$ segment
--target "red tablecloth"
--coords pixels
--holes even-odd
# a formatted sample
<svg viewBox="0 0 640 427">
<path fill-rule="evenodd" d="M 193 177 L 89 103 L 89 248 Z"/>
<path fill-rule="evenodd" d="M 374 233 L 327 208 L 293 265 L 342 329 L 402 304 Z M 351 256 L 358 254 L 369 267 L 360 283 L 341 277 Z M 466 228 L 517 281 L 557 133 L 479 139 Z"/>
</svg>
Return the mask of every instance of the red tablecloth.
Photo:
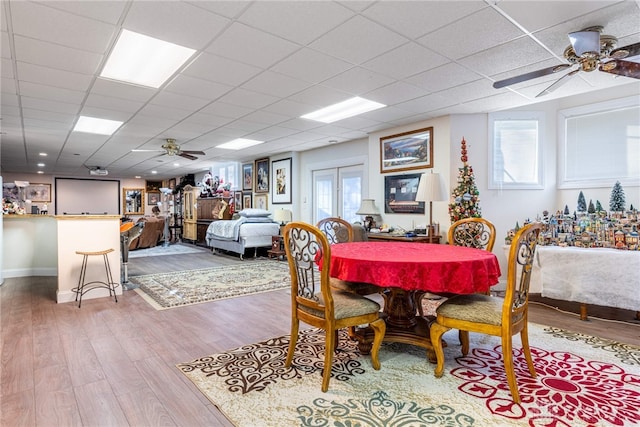
<svg viewBox="0 0 640 427">
<path fill-rule="evenodd" d="M 488 291 L 491 285 L 497 284 L 501 273 L 498 261 L 494 254 L 483 250 L 448 245 L 400 242 L 354 242 L 332 245 L 330 276 L 349 281 L 371 283 L 381 287 L 395 287 L 410 291 L 418 290 L 439 293 L 456 293 L 463 294 Z"/>
</svg>

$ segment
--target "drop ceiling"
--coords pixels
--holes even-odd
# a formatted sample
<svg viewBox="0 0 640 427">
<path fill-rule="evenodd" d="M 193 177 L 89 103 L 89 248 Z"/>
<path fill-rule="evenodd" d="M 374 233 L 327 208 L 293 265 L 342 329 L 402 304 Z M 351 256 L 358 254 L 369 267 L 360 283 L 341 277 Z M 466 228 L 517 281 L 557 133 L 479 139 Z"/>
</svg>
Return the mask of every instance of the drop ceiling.
<svg viewBox="0 0 640 427">
<path fill-rule="evenodd" d="M 580 73 L 548 97 L 534 98 L 560 76 L 551 75 L 499 90 L 492 87 L 494 81 L 562 63 L 569 32 L 600 24 L 624 46 L 640 41 L 640 4 L 636 1 L 259 1 L 1 1 L 1 172 L 43 173 L 58 176 L 88 176 L 87 166 L 99 166 L 115 177 L 168 177 L 200 171 L 218 162 L 235 161 L 246 162 L 284 152 L 301 151 L 366 137 L 370 133 L 444 115 L 497 111 L 625 84 L 637 95 L 639 81 L 598 72 Z M 101 69 L 122 28 L 195 49 L 195 56 L 158 90 L 100 79 Z M 303 114 L 357 95 L 384 104 L 388 107 L 328 125 L 300 118 Z M 80 114 L 125 122 L 113 136 L 71 132 Z M 132 152 L 131 149 L 157 149 L 170 137 L 184 149 L 206 152 L 195 161 L 153 152 Z M 234 138 L 262 139 L 266 143 L 236 152 L 215 147 Z"/>
</svg>

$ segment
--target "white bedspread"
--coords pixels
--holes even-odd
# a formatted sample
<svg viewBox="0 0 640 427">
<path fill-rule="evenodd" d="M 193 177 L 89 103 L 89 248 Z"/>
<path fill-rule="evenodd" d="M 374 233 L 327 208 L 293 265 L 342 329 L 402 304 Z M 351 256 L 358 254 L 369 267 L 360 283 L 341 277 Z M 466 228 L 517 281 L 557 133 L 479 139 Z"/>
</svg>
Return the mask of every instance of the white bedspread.
<svg viewBox="0 0 640 427">
<path fill-rule="evenodd" d="M 214 221 L 209 224 L 206 235 L 208 237 L 222 239 L 234 240 L 238 240 L 240 231 L 240 225 L 246 222 L 246 217 L 242 217 L 236 220 L 224 220 Z"/>
<path fill-rule="evenodd" d="M 640 311 L 640 251 L 631 251 L 595 248 L 588 249 L 571 247 L 537 246 L 532 273 L 530 292 L 540 292 L 544 297 L 577 302 Z"/>
</svg>

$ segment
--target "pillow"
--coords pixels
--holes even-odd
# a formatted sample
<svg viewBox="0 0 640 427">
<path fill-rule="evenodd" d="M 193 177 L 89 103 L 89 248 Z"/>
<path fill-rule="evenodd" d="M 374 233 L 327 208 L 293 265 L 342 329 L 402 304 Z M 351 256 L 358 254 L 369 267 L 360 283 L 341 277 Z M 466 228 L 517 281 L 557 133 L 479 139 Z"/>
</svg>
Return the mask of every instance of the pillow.
<svg viewBox="0 0 640 427">
<path fill-rule="evenodd" d="M 245 219 L 244 223 L 276 223 L 275 221 L 270 218 L 266 217 L 245 217 Z"/>
<path fill-rule="evenodd" d="M 271 212 L 267 210 L 254 208 L 247 208 L 249 209 L 244 209 L 238 213 L 240 216 L 249 218 L 250 217 L 267 217 L 271 215 Z"/>
</svg>

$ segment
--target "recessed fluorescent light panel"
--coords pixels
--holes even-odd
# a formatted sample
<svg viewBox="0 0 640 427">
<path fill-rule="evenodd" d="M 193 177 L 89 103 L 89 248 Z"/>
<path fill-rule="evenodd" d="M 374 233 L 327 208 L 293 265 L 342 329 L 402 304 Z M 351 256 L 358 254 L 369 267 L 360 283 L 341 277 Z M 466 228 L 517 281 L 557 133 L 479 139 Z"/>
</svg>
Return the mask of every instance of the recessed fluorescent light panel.
<svg viewBox="0 0 640 427">
<path fill-rule="evenodd" d="M 104 135 L 112 135 L 124 122 L 105 119 L 102 119 L 84 116 L 80 116 L 73 130 L 73 131 L 90 133 Z"/>
<path fill-rule="evenodd" d="M 106 78 L 154 88 L 158 88 L 182 66 L 193 54 L 195 50 L 123 29 L 104 67 L 100 76 Z"/>
<path fill-rule="evenodd" d="M 254 140 L 250 139 L 239 138 L 217 146 L 217 148 L 220 148 L 234 150 L 238 150 L 256 145 L 263 143 L 263 141 Z"/>
<path fill-rule="evenodd" d="M 326 123 L 330 123 L 361 114 L 381 108 L 386 107 L 386 105 L 358 97 L 354 97 L 347 100 L 324 108 L 300 117 L 303 118 Z"/>
</svg>

